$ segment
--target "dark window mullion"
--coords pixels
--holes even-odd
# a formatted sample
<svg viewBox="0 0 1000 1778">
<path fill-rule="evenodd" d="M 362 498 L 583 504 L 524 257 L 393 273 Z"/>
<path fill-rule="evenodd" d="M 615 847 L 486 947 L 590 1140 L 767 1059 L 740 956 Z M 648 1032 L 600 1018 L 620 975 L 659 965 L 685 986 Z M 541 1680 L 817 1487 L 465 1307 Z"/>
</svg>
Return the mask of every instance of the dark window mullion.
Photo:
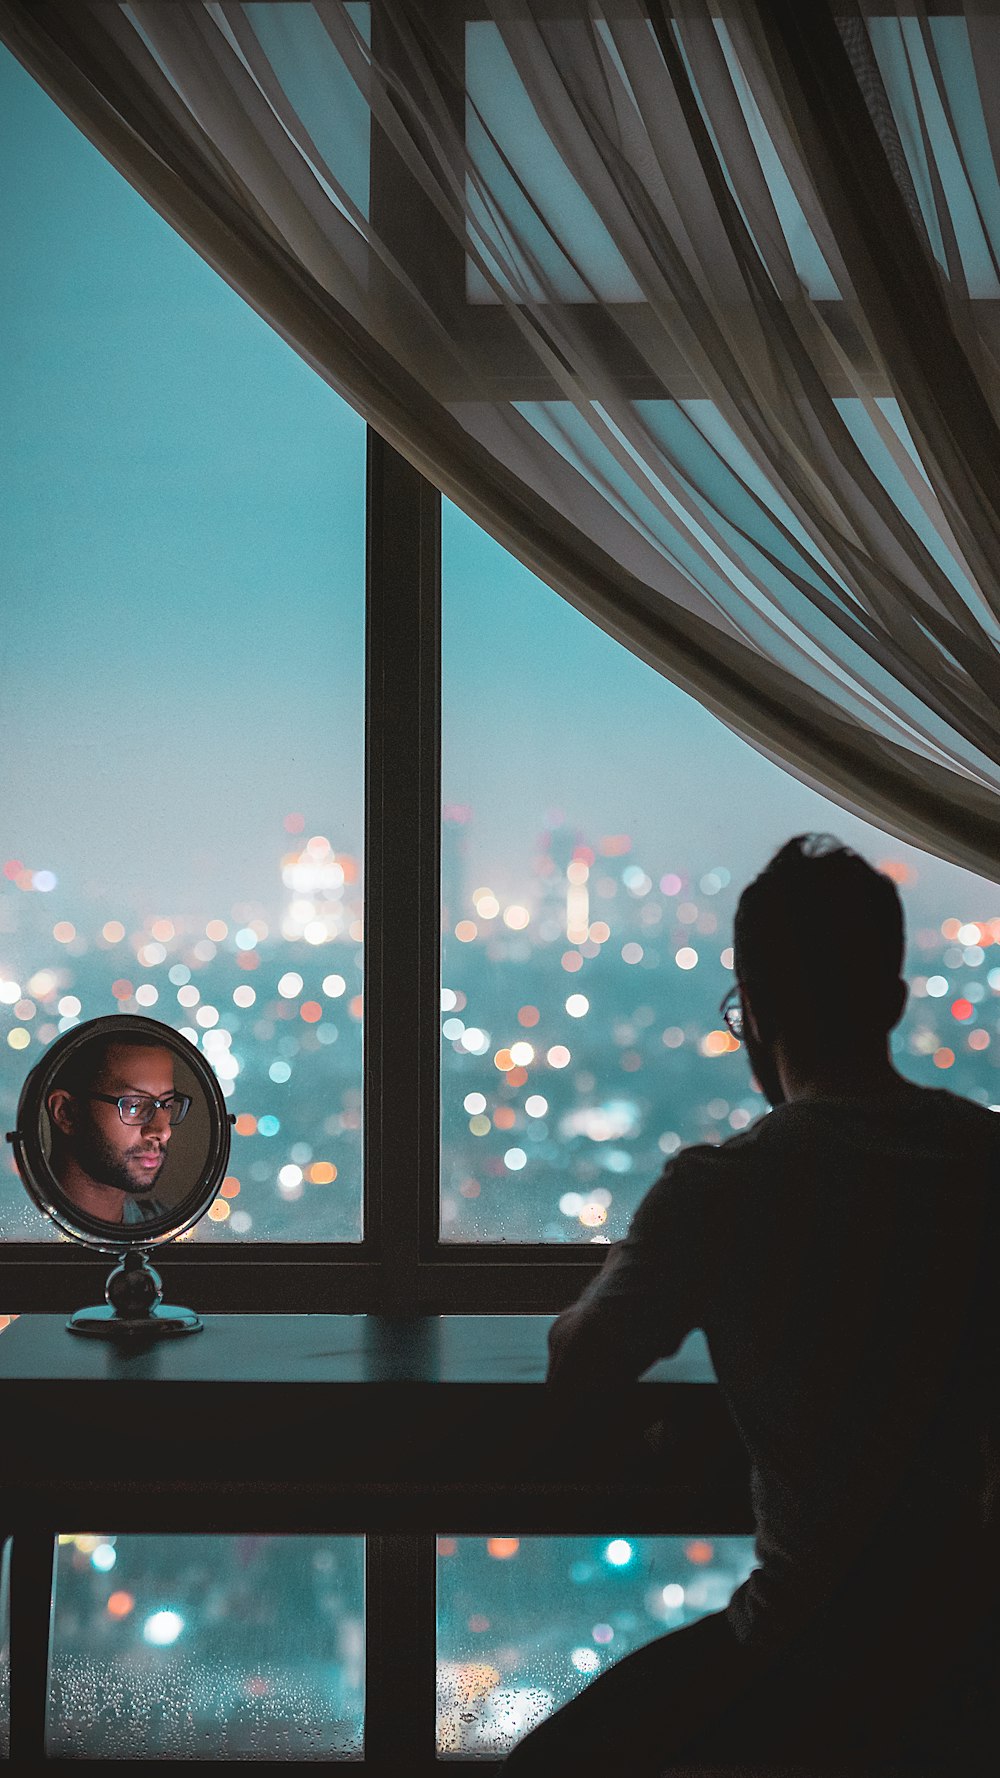
<svg viewBox="0 0 1000 1778">
<path fill-rule="evenodd" d="M 56 1544 L 54 1536 L 41 1531 L 20 1531 L 10 1539 L 9 1604 L 10 1630 L 9 1680 L 10 1710 L 9 1770 L 34 1769 L 43 1762 L 54 1590 Z"/>
<path fill-rule="evenodd" d="M 419 1255 L 436 1202 L 439 1138 L 440 553 L 440 494 L 391 447 L 371 431 L 368 444 L 368 567 L 366 811 L 365 1135 L 366 1227 L 383 1270 L 381 1301 L 395 1315 L 416 1311 Z"/>
<path fill-rule="evenodd" d="M 440 1111 L 440 494 L 394 448 L 370 431 L 368 449 L 365 1087 L 366 1226 L 383 1269 L 382 1303 L 392 1314 L 413 1314 L 419 1306 L 418 1270 L 437 1238 Z M 441 280 L 451 286 L 464 277 L 464 254 L 392 141 L 376 122 L 371 133 L 370 211 L 374 231 L 434 313 L 439 307 Z M 411 55 L 442 56 L 460 71 L 464 46 L 463 9 L 442 3 L 432 35 L 417 48 L 379 0 L 372 0 L 372 51 L 379 67 L 399 70 L 400 85 L 392 100 L 408 130 L 418 129 L 405 100 Z M 385 310 L 391 334 L 395 326 L 396 285 L 374 260 L 369 296 L 375 317 Z M 461 80 L 453 86 L 453 103 L 464 114 Z"/>
<path fill-rule="evenodd" d="M 367 1653 L 365 1709 L 365 1767 L 380 1775 L 411 1774 L 416 1778 L 433 1771 L 435 1756 L 436 1688 L 435 1536 L 406 1533 L 369 1536 L 366 1540 L 365 1614 Z"/>
</svg>

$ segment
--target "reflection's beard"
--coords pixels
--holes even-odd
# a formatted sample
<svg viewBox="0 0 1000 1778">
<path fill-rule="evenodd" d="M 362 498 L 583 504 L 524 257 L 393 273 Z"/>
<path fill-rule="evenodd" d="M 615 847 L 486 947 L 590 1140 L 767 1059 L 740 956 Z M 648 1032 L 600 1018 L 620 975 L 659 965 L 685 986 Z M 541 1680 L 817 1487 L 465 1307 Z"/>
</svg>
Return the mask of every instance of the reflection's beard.
<svg viewBox="0 0 1000 1778">
<path fill-rule="evenodd" d="M 154 1138 L 139 1138 L 125 1150 L 120 1150 L 111 1145 L 96 1128 L 77 1130 L 70 1146 L 80 1167 L 98 1184 L 122 1190 L 133 1196 L 142 1196 L 151 1191 L 161 1172 L 166 1157 L 165 1148 Z M 142 1166 L 140 1156 L 159 1153 L 159 1163 L 155 1168 Z"/>
<path fill-rule="evenodd" d="M 770 1051 L 762 1046 L 751 1030 L 747 1021 L 744 1029 L 743 1040 L 753 1073 L 762 1091 L 772 1106 L 785 1103 L 785 1096 L 775 1064 Z"/>
</svg>

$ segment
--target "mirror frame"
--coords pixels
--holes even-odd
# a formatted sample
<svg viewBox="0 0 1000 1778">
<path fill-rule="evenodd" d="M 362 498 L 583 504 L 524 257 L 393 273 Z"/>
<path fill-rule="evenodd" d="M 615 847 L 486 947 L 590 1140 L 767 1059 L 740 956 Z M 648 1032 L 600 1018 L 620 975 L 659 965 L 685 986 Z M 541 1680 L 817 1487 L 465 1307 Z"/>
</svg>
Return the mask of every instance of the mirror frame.
<svg viewBox="0 0 1000 1778">
<path fill-rule="evenodd" d="M 19 1096 L 15 1130 L 9 1134 L 20 1178 L 37 1209 L 63 1233 L 97 1251 L 113 1253 L 154 1248 L 180 1237 L 199 1221 L 215 1199 L 229 1162 L 233 1116 L 227 1109 L 221 1087 L 206 1058 L 184 1035 L 159 1021 L 132 1014 L 115 1014 L 84 1021 L 58 1038 L 29 1072 Z M 152 1038 L 181 1058 L 204 1090 L 208 1106 L 211 1138 L 209 1152 L 196 1185 L 184 1196 L 165 1227 L 156 1226 L 165 1219 L 155 1218 L 148 1227 L 133 1223 L 117 1237 L 109 1234 L 109 1224 L 80 1210 L 70 1216 L 42 1148 L 41 1116 L 57 1075 L 70 1056 L 98 1034 L 110 1040 L 116 1035 Z"/>
</svg>

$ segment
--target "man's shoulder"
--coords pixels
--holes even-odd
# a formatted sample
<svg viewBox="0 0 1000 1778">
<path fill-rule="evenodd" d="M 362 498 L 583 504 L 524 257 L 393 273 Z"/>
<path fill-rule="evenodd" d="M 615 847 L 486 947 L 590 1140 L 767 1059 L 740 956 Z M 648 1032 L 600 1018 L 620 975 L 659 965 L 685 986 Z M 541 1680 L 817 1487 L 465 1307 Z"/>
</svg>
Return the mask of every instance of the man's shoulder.
<svg viewBox="0 0 1000 1778">
<path fill-rule="evenodd" d="M 886 1139 L 894 1149 L 901 1145 L 935 1150 L 945 1143 L 980 1151 L 995 1148 L 1000 1156 L 1000 1118 L 995 1110 L 947 1090 L 913 1086 L 911 1094 L 896 1101 L 801 1100 L 763 1111 L 753 1124 L 718 1143 L 694 1143 L 679 1151 L 664 1171 L 663 1178 L 678 1188 L 717 1185 L 721 1190 L 775 1174 L 784 1158 L 822 1155 L 852 1144 L 868 1150 L 875 1128 L 883 1126 Z"/>
<path fill-rule="evenodd" d="M 665 1166 L 653 1189 L 660 1189 L 676 1197 L 705 1196 L 718 1192 L 724 1194 L 757 1177 L 766 1163 L 765 1158 L 773 1146 L 770 1114 L 764 1113 L 752 1126 L 716 1143 L 693 1143 L 679 1150 Z"/>
<path fill-rule="evenodd" d="M 753 1124 L 716 1143 L 694 1143 L 679 1151 L 672 1164 L 681 1172 L 692 1177 L 696 1175 L 721 1180 L 738 1177 L 741 1172 L 752 1170 L 760 1156 L 773 1146 L 776 1136 L 780 1139 L 780 1129 L 771 1110 L 765 1110 Z"/>
</svg>

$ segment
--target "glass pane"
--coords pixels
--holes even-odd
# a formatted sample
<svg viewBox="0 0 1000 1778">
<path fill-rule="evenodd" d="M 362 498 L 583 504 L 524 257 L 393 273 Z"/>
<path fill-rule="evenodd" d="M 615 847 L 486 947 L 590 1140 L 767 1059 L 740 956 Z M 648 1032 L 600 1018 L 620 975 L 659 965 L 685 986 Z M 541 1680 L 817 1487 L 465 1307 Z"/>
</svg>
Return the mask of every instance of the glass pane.
<svg viewBox="0 0 1000 1778">
<path fill-rule="evenodd" d="M 640 303 L 647 297 L 628 256 L 634 251 L 629 210 L 623 205 L 620 236 L 597 208 L 560 144 L 559 125 L 542 119 L 511 56 L 501 24 L 478 20 L 466 26 L 466 144 L 479 178 L 467 180 L 467 200 L 474 223 L 466 271 L 466 298 L 476 304 L 500 302 L 500 291 L 519 300 L 548 296 L 568 302 Z M 669 187 L 656 182 L 657 153 L 637 106 L 629 73 L 660 54 L 648 19 L 617 16 L 615 20 L 546 20 L 546 45 L 559 65 L 605 85 L 620 126 L 619 151 L 632 156 L 632 173 L 651 205 L 670 204 Z M 714 21 L 740 108 L 796 272 L 812 298 L 835 300 L 840 294 L 748 85 L 725 23 Z M 490 206 L 480 197 L 479 183 L 484 181 L 495 202 Z M 703 95 L 696 88 L 696 99 L 707 120 Z M 732 190 L 732 177 L 721 155 L 723 172 Z"/>
<path fill-rule="evenodd" d="M 998 1101 L 1000 954 L 1000 895 L 995 885 L 907 846 L 852 816 L 766 761 L 695 703 L 556 596 L 447 502 L 443 519 L 442 1238 L 451 1241 L 594 1241 L 617 1240 L 668 1156 L 691 1141 L 716 1143 L 751 1124 L 766 1109 L 743 1055 L 722 1028 L 717 1008 L 732 979 L 732 923 L 739 892 L 789 836 L 808 830 L 831 831 L 893 876 L 901 887 L 907 930 L 908 1008 L 891 1041 L 902 1074 L 988 1104 Z"/>
<path fill-rule="evenodd" d="M 360 1759 L 363 1747 L 364 1693 L 363 1539 L 359 1538 L 66 1535 L 59 1538 L 47 1728 L 48 1755 L 79 1758 Z"/>
<path fill-rule="evenodd" d="M 121 1010 L 149 1014 L 186 1031 L 211 1059 L 236 1118 L 230 1175 L 195 1240 L 357 1240 L 361 1233 L 361 1043 L 364 425 L 123 181 L 3 49 L 0 53 L 0 151 L 19 174 L 0 189 L 3 331 L 0 354 L 5 410 L 0 558 L 8 591 L 0 722 L 6 771 L 0 888 L 0 1112 L 9 1130 L 23 1077 L 54 1037 L 80 1020 Z M 50 1232 L 6 1167 L 0 1197 L 2 1234 L 33 1241 Z"/>
<path fill-rule="evenodd" d="M 754 1566 L 752 1538 L 696 1535 L 685 1537 L 439 1537 L 437 1570 L 438 1638 L 437 1749 L 443 1758 L 496 1758 L 614 1661 L 664 1634 L 724 1606 Z"/>
<path fill-rule="evenodd" d="M 934 253 L 943 272 L 949 272 L 948 253 L 942 236 L 941 211 L 946 215 L 970 296 L 995 300 L 1000 292 L 994 250 L 1000 229 L 1000 188 L 990 147 L 984 105 L 965 17 L 929 17 L 925 37 L 916 17 L 870 17 L 865 20 L 910 177 Z"/>
</svg>

